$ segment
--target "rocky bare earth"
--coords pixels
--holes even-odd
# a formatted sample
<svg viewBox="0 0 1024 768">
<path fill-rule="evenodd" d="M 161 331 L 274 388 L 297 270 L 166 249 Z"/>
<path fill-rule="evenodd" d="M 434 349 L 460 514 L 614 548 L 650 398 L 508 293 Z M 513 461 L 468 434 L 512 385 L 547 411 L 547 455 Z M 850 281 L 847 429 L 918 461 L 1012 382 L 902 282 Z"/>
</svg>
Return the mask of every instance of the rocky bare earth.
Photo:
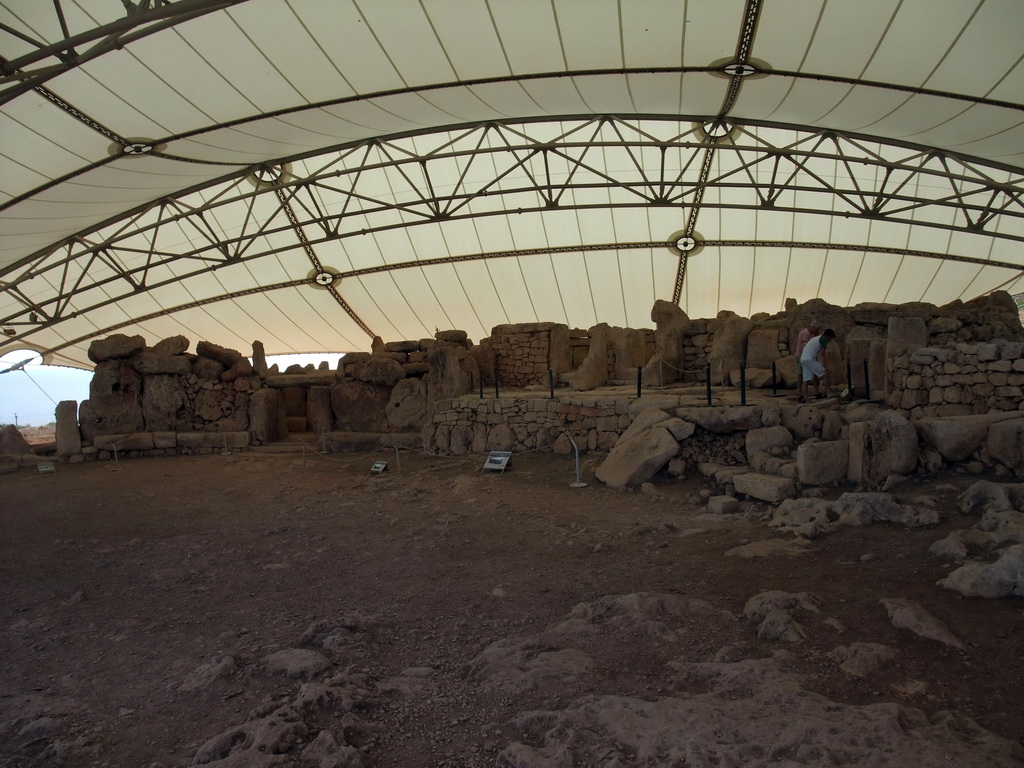
<svg viewBox="0 0 1024 768">
<path fill-rule="evenodd" d="M 614 491 L 594 481 L 598 456 L 584 462 L 585 488 L 576 488 L 573 457 L 534 453 L 516 455 L 505 473 L 483 472 L 481 456 L 449 458 L 392 451 L 352 456 L 221 454 L 68 465 L 45 477 L 25 470 L 1 475 L 0 602 L 0 766 L 231 767 L 496 766 L 503 768 L 756 765 L 1013 766 L 1024 764 L 1024 701 L 1020 652 L 1024 623 L 1019 593 L 967 597 L 955 586 L 970 584 L 978 595 L 1012 581 L 1020 559 L 1019 487 L 986 476 L 915 474 L 885 494 L 835 486 L 790 507 L 723 497 L 711 478 L 658 475 L 641 489 Z M 390 462 L 380 477 L 367 471 L 377 458 Z"/>
</svg>

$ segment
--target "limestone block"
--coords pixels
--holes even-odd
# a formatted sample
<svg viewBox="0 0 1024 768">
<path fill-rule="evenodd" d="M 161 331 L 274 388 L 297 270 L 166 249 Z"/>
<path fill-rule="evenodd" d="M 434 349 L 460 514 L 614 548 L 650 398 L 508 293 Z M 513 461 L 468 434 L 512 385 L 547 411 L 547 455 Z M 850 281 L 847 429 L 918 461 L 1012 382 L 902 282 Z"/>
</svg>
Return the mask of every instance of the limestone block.
<svg viewBox="0 0 1024 768">
<path fill-rule="evenodd" d="M 595 472 L 596 477 L 610 487 L 617 488 L 639 484 L 647 481 L 679 453 L 679 444 L 667 429 L 656 426 L 626 442 L 619 442 Z"/>
<path fill-rule="evenodd" d="M 177 446 L 177 433 L 168 431 L 153 431 L 154 449 L 175 449 Z"/>
<path fill-rule="evenodd" d="M 624 431 L 619 439 L 620 442 L 625 442 L 636 437 L 656 425 L 660 423 L 668 421 L 671 417 L 663 410 L 656 407 L 650 407 L 638 414 L 628 429 Z"/>
<path fill-rule="evenodd" d="M 461 364 L 456 347 L 441 345 L 429 351 L 427 357 L 432 371 L 424 377 L 427 388 L 427 401 L 431 402 L 458 397 L 470 391 L 470 379 Z"/>
<path fill-rule="evenodd" d="M 761 404 L 761 422 L 762 426 L 767 427 L 778 426 L 781 422 L 781 401 L 777 398 L 768 398 Z"/>
<path fill-rule="evenodd" d="M 93 341 L 90 345 L 88 351 L 89 358 L 95 363 L 99 363 L 110 360 L 128 358 L 146 348 L 146 343 L 142 336 L 138 335 L 130 337 L 124 334 L 114 334 L 106 338 Z"/>
<path fill-rule="evenodd" d="M 27 455 L 33 453 L 31 446 L 14 424 L 0 426 L 0 455 Z"/>
<path fill-rule="evenodd" d="M 570 387 L 576 391 L 590 390 L 606 384 L 608 379 L 608 349 L 611 338 L 611 332 L 609 326 L 604 322 L 588 330 L 591 338 L 589 351 L 583 362 L 570 377 Z"/>
<path fill-rule="evenodd" d="M 242 375 L 247 375 L 252 372 L 252 367 L 248 360 L 238 351 L 216 345 L 206 341 L 201 341 L 197 344 L 196 351 L 199 356 L 213 360 L 220 363 L 228 369 L 236 368 L 246 372 Z"/>
<path fill-rule="evenodd" d="M 160 355 L 182 355 L 187 351 L 190 345 L 189 339 L 182 335 L 177 335 L 160 340 L 152 346 L 151 351 Z"/>
<path fill-rule="evenodd" d="M 842 435 L 843 419 L 839 412 L 830 410 L 824 415 L 821 428 L 822 432 L 821 436 L 823 440 L 828 441 L 836 440 Z"/>
<path fill-rule="evenodd" d="M 384 385 L 389 387 L 393 386 L 399 381 L 403 379 L 405 374 L 401 362 L 382 355 L 378 355 L 356 363 L 352 369 L 352 376 L 362 382 Z"/>
<path fill-rule="evenodd" d="M 761 412 L 759 406 L 748 406 L 682 407 L 675 409 L 675 415 L 685 420 L 690 421 L 713 433 L 720 434 L 725 434 L 759 428 L 761 424 Z"/>
<path fill-rule="evenodd" d="M 638 367 L 642 367 L 646 361 L 646 344 L 643 332 L 637 329 L 614 327 L 610 329 L 610 342 L 614 361 L 613 378 L 620 380 L 635 380 Z"/>
<path fill-rule="evenodd" d="M 726 495 L 713 496 L 709 498 L 707 507 L 710 514 L 734 514 L 740 512 L 740 505 L 736 498 Z"/>
<path fill-rule="evenodd" d="M 186 428 L 192 421 L 192 414 L 187 393 L 181 377 L 172 375 L 153 375 L 145 377 L 142 398 L 142 410 L 145 428 L 150 431 L 175 431 Z"/>
<path fill-rule="evenodd" d="M 756 452 L 769 451 L 773 448 L 790 449 L 793 445 L 793 434 L 783 426 L 770 426 L 768 427 L 756 428 L 748 430 L 745 437 L 745 449 L 748 457 L 753 456 Z"/>
<path fill-rule="evenodd" d="M 390 431 L 400 432 L 417 430 L 421 428 L 425 420 L 426 414 L 426 388 L 421 379 L 408 378 L 399 381 L 391 391 L 385 412 Z"/>
<path fill-rule="evenodd" d="M 264 379 L 264 383 L 269 387 L 277 389 L 285 389 L 290 387 L 303 388 L 318 386 L 332 387 L 340 381 L 339 376 L 333 371 L 316 371 L 299 373 L 269 374 Z"/>
<path fill-rule="evenodd" d="M 115 450 L 119 452 L 141 450 L 149 450 L 154 448 L 153 433 L 145 432 L 125 434 L 102 434 L 95 437 L 93 442 L 94 446 L 103 450 Z"/>
<path fill-rule="evenodd" d="M 779 377 L 781 382 L 785 387 L 794 388 L 798 385 L 800 378 L 800 373 L 798 363 L 794 356 L 790 355 L 776 360 L 776 372 Z"/>
<path fill-rule="evenodd" d="M 987 446 L 990 457 L 1015 470 L 1024 470 L 1024 418 L 1012 418 L 1007 420 L 994 423 L 989 428 L 987 436 Z"/>
<path fill-rule="evenodd" d="M 830 505 L 830 511 L 836 515 L 840 524 L 847 525 L 864 525 L 877 522 L 905 524 L 910 527 L 937 524 L 941 517 L 939 511 L 933 508 L 917 507 L 910 505 L 901 505 L 891 494 L 874 492 L 866 493 L 843 493 L 838 499 Z"/>
<path fill-rule="evenodd" d="M 849 480 L 874 488 L 880 487 L 891 474 L 907 474 L 917 467 L 919 451 L 917 430 L 906 418 L 892 411 L 883 411 L 870 421 L 850 424 L 849 441 L 849 457 L 847 475 Z"/>
<path fill-rule="evenodd" d="M 729 372 L 729 380 L 732 386 L 737 387 L 745 386 L 748 389 L 755 389 L 768 388 L 772 386 L 773 379 L 772 370 L 764 368 L 754 368 L 748 367 L 743 371 L 736 369 Z M 782 384 L 781 377 L 777 378 L 778 384 Z"/>
<path fill-rule="evenodd" d="M 203 357 L 197 357 L 192 363 L 192 373 L 199 379 L 207 381 L 219 381 L 222 375 L 227 369 L 224 365 L 214 360 Z"/>
<path fill-rule="evenodd" d="M 960 567 L 938 582 L 943 587 L 958 591 L 963 595 L 996 598 L 1007 596 L 1024 597 L 1024 544 L 1018 544 L 1006 550 L 997 561 L 991 564 L 972 562 Z"/>
<path fill-rule="evenodd" d="M 822 485 L 841 481 L 848 475 L 849 445 L 847 441 L 838 441 L 805 443 L 798 447 L 797 454 L 797 466 L 800 483 L 807 485 Z"/>
<path fill-rule="evenodd" d="M 66 459 L 71 456 L 80 454 L 82 449 L 82 439 L 78 421 L 78 402 L 73 400 L 65 400 L 57 404 L 55 411 L 56 426 L 55 434 L 56 451 L 59 458 Z"/>
<path fill-rule="evenodd" d="M 141 351 L 129 359 L 134 370 L 143 375 L 170 374 L 185 376 L 191 373 L 191 363 L 187 357 L 162 354 L 152 351 Z"/>
<path fill-rule="evenodd" d="M 317 435 L 333 430 L 333 416 L 331 402 L 331 386 L 311 386 L 306 390 L 305 407 L 306 429 Z"/>
<path fill-rule="evenodd" d="M 684 361 L 683 350 L 690 325 L 690 321 L 687 315 L 677 304 L 658 299 L 652 308 L 651 317 L 655 324 L 653 353 L 643 369 L 643 381 L 656 386 L 672 383 L 677 380 Z"/>
<path fill-rule="evenodd" d="M 261 389 L 253 393 L 249 407 L 249 417 L 251 429 L 256 440 L 262 443 L 267 443 L 277 441 L 283 437 L 281 422 L 283 415 L 278 391 L 273 389 Z"/>
<path fill-rule="evenodd" d="M 88 399 L 81 404 L 79 410 L 80 426 L 85 443 L 92 443 L 96 434 L 121 434 L 142 431 L 145 425 L 141 404 L 137 395 L 119 396 L 114 395 Z"/>
<path fill-rule="evenodd" d="M 440 342 L 463 344 L 468 341 L 468 334 L 466 331 L 458 330 L 449 330 L 445 331 L 439 331 L 435 333 L 435 339 Z"/>
<path fill-rule="evenodd" d="M 809 498 L 785 499 L 776 509 L 767 525 L 780 530 L 809 538 L 813 538 L 831 530 L 831 522 L 835 515 L 830 515 L 829 502 L 823 499 Z"/>
<path fill-rule="evenodd" d="M 176 443 L 179 448 L 218 448 L 222 449 L 245 448 L 250 444 L 250 433 L 246 431 L 233 431 L 231 432 L 180 432 L 176 434 Z"/>
<path fill-rule="evenodd" d="M 661 426 L 669 431 L 677 441 L 682 441 L 692 436 L 695 431 L 696 427 L 693 423 L 681 419 L 676 416 L 660 423 Z"/>
<path fill-rule="evenodd" d="M 770 364 L 776 361 L 782 356 L 779 351 L 779 328 L 761 328 L 751 330 L 747 338 L 747 349 L 746 358 L 749 366 L 770 370 Z"/>
<path fill-rule="evenodd" d="M 760 500 L 773 503 L 777 503 L 796 495 L 796 487 L 791 479 L 758 473 L 749 472 L 735 475 L 732 479 L 736 491 Z"/>
<path fill-rule="evenodd" d="M 996 422 L 1019 417 L 1016 412 L 995 412 L 985 414 L 921 419 L 913 423 L 921 440 L 925 445 L 935 448 L 946 461 L 961 461 L 979 449 L 987 437 L 990 426 Z"/>
<path fill-rule="evenodd" d="M 486 445 L 486 451 L 511 451 L 515 446 L 515 438 L 508 424 L 504 422 L 493 425 L 487 434 Z"/>
<path fill-rule="evenodd" d="M 719 318 L 708 360 L 712 370 L 712 379 L 714 383 L 721 385 L 726 384 L 726 378 L 731 370 L 738 368 L 740 363 L 746 359 L 747 351 L 747 337 L 753 327 L 752 321 L 729 312 L 725 317 Z"/>
<path fill-rule="evenodd" d="M 630 419 L 635 420 L 641 412 L 649 408 L 658 408 L 668 412 L 674 411 L 680 405 L 680 397 L 677 395 L 655 395 L 647 394 L 630 402 L 626 410 L 626 413 Z M 676 414 L 684 418 L 687 418 L 680 414 Z"/>
<path fill-rule="evenodd" d="M 572 351 L 570 346 L 569 331 L 568 326 L 564 324 L 554 324 L 549 333 L 548 366 L 556 376 L 572 370 Z"/>
<path fill-rule="evenodd" d="M 807 405 L 799 406 L 784 406 L 781 410 L 781 424 L 788 429 L 799 439 L 805 439 L 820 433 L 824 417 L 825 410 L 812 403 Z"/>
</svg>

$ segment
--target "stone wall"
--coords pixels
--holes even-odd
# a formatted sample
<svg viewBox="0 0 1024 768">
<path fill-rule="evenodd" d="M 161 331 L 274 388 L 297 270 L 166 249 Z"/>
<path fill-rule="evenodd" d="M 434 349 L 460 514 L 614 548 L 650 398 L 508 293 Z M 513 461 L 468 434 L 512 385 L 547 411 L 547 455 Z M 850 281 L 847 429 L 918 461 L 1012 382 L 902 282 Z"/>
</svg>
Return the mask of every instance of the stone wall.
<svg viewBox="0 0 1024 768">
<path fill-rule="evenodd" d="M 573 437 L 582 451 L 610 449 L 631 422 L 629 414 L 630 399 L 618 399 L 562 396 L 554 399 L 540 398 L 509 398 L 483 399 L 465 397 L 436 404 L 436 411 L 423 431 L 424 450 L 446 454 L 482 453 L 493 450 L 521 451 L 539 449 L 568 454 L 572 449 L 569 437 Z"/>
<path fill-rule="evenodd" d="M 979 344 L 960 343 L 950 347 L 929 346 L 889 359 L 892 386 L 887 398 L 889 406 L 912 419 L 987 413 L 991 411 L 1007 411 L 1024 410 L 1024 344 L 1000 339 Z"/>
<path fill-rule="evenodd" d="M 573 354 L 568 326 L 554 323 L 502 324 L 493 328 L 490 336 L 483 344 L 493 353 L 500 385 L 516 388 L 548 383 L 548 370 L 552 371 L 555 377 L 573 368 Z M 493 383 L 492 377 L 488 383 Z"/>
<path fill-rule="evenodd" d="M 602 323 L 584 331 L 556 323 L 501 325 L 475 345 L 463 330 L 438 331 L 433 339 L 386 342 L 374 338 L 371 352 L 345 355 L 335 369 L 291 366 L 284 374 L 266 366 L 261 343 L 253 342 L 252 363 L 239 352 L 202 341 L 191 354 L 188 340 L 177 336 L 148 347 L 142 337 L 117 335 L 93 343 L 89 354 L 96 364 L 89 400 L 80 405 L 75 426 L 82 440 L 62 439 L 63 455 L 86 454 L 97 438 L 149 446 L 135 451 L 213 450 L 216 446 L 179 437 L 191 433 L 249 433 L 252 444 L 273 443 L 291 432 L 418 435 L 426 424 L 426 446 L 445 451 L 526 450 L 537 448 L 568 450 L 567 435 L 577 436 L 584 450 L 609 449 L 625 426 L 626 406 L 564 395 L 565 387 L 580 393 L 614 383 L 632 383 L 641 368 L 644 393 L 673 383 L 701 381 L 710 368 L 715 386 L 738 385 L 743 363 L 747 388 L 772 387 L 773 379 L 783 386 L 795 386 L 798 366 L 791 353 L 791 340 L 813 319 L 836 331 L 841 343 L 828 346 L 825 362 L 837 391 L 842 390 L 850 368 L 857 397 L 863 398 L 870 378 L 871 394 L 914 418 L 1018 409 L 1021 402 L 1024 335 L 1013 299 L 999 292 L 973 301 L 937 307 L 929 304 L 833 306 L 817 298 L 801 304 L 789 300 L 783 312 L 745 318 L 726 310 L 713 319 L 691 319 L 671 302 L 657 301 L 651 313 L 656 330 L 612 327 Z M 550 370 L 562 395 L 552 400 L 514 398 L 455 405 L 463 395 L 480 393 L 498 377 L 502 390 L 548 390 Z"/>
</svg>

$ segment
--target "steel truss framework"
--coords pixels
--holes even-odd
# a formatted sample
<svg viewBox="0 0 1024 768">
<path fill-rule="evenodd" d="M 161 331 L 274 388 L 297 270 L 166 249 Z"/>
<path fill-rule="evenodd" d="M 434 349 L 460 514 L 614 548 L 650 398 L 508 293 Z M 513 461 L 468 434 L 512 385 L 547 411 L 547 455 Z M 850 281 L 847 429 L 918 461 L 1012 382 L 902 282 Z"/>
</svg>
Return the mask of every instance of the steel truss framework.
<svg viewBox="0 0 1024 768">
<path fill-rule="evenodd" d="M 163 199 L 15 265 L 1 275 L 3 288 L 18 304 L 0 322 L 28 345 L 35 330 L 69 322 L 139 294 L 208 273 L 227 272 L 249 262 L 289 254 L 303 260 L 309 275 L 234 293 L 196 297 L 196 301 L 160 310 L 154 317 L 243 295 L 306 284 L 327 291 L 367 334 L 374 334 L 343 298 L 345 279 L 373 272 L 521 255 L 525 250 L 423 257 L 369 268 L 333 263 L 317 254 L 322 245 L 374 233 L 473 218 L 565 210 L 667 207 L 679 209 L 679 231 L 632 242 L 552 244 L 544 253 L 661 247 L 673 249 L 680 261 L 672 296 L 678 303 L 685 276 L 686 257 L 701 247 L 699 216 L 713 209 L 866 219 L 1017 242 L 1024 241 L 1024 178 L 1012 171 L 928 149 L 889 145 L 836 133 L 729 123 L 707 133 L 709 119 L 627 119 L 607 116 L 559 121 L 487 123 L 430 133 L 365 141 L 255 169 L 170 199 Z M 758 241 L 745 237 L 702 243 L 719 247 L 818 247 L 973 261 L 1021 272 L 1021 264 L 959 254 L 941 254 L 859 243 Z M 97 327 L 51 351 L 110 333 L 124 323 Z M 221 232 L 222 220 L 242 221 L 230 234 Z M 296 176 L 298 165 L 314 171 Z"/>
</svg>

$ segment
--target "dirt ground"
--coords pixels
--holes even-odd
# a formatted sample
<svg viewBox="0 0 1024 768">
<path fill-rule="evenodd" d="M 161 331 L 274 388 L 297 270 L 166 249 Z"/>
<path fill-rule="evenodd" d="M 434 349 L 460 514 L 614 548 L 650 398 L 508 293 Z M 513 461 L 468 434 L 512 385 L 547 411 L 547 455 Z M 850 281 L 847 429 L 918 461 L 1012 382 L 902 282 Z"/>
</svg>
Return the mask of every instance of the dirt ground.
<svg viewBox="0 0 1024 768">
<path fill-rule="evenodd" d="M 894 702 L 932 716 L 949 709 L 1012 741 L 1024 739 L 1024 605 L 1018 600 L 966 599 L 935 584 L 954 567 L 927 554 L 931 543 L 976 521 L 957 512 L 956 496 L 978 477 L 961 474 L 915 479 L 893 491 L 899 497 L 932 496 L 946 515 L 939 526 L 912 529 L 882 525 L 846 528 L 815 541 L 801 555 L 746 559 L 724 554 L 738 545 L 781 536 L 758 521 L 756 508 L 723 522 L 707 518 L 698 492 L 709 487 L 699 474 L 678 481 L 660 475 L 648 491 L 610 491 L 590 476 L 598 457 L 584 459 L 585 488 L 570 488 L 575 479 L 574 457 L 532 453 L 515 456 L 505 473 L 482 470 L 482 456 L 448 458 L 384 451 L 356 456 L 213 454 L 58 466 L 52 476 L 21 472 L 0 476 L 0 766 L 192 766 L 209 740 L 294 698 L 303 681 L 268 671 L 266 657 L 285 648 L 310 648 L 322 628 L 335 625 L 347 640 L 319 646 L 332 665 L 321 675 L 344 674 L 353 696 L 323 704 L 276 749 L 281 765 L 452 766 L 514 765 L 505 747 L 522 736 L 512 725 L 524 711 L 558 709 L 585 695 L 613 693 L 647 700 L 671 692 L 666 660 L 711 661 L 729 654 L 765 659 L 784 646 L 810 691 L 849 706 Z M 704 599 L 733 623 L 711 622 L 666 645 L 617 635 L 590 650 L 603 674 L 502 692 L 480 680 L 474 658 L 499 641 L 532 635 L 565 619 L 577 604 L 641 592 Z M 814 593 L 835 624 L 815 627 L 798 643 L 763 640 L 742 613 L 747 599 L 767 590 Z M 893 626 L 878 600 L 887 596 L 916 600 L 967 643 L 964 653 Z M 829 652 L 859 640 L 895 648 L 898 660 L 863 679 L 843 673 Z M 358 750 L 360 762 L 316 762 L 301 752 L 325 729 Z M 388 470 L 377 477 L 368 471 L 375 459 L 389 460 Z M 206 678 L 200 673 L 229 655 L 233 661 Z M 615 765 L 658 765 L 630 760 L 627 746 Z M 426 691 L 409 683 L 419 675 L 431 679 Z M 223 765 L 264 765 L 251 757 Z"/>
</svg>

